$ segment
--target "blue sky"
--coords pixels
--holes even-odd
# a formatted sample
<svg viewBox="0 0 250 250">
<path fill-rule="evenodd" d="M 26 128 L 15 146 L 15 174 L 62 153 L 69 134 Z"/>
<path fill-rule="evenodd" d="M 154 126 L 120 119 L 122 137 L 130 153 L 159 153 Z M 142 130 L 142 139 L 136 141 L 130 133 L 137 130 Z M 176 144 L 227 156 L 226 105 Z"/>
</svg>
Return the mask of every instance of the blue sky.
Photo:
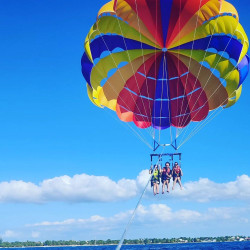
<svg viewBox="0 0 250 250">
<path fill-rule="evenodd" d="M 85 1 L 79 0 L 27 1 L 13 0 L 2 0 L 0 12 L 1 49 L 0 134 L 1 141 L 0 146 L 0 202 L 0 233 L 4 240 L 25 240 L 68 239 L 119 238 L 128 220 L 129 212 L 135 205 L 147 175 L 143 171 L 150 166 L 149 156 L 150 151 L 129 129 L 116 119 L 114 115 L 92 105 L 87 96 L 84 79 L 81 74 L 80 62 L 85 37 L 89 29 L 94 22 L 99 8 L 106 2 L 102 0 Z M 244 84 L 242 96 L 236 105 L 224 111 L 186 144 L 182 147 L 185 190 L 182 194 L 177 191 L 168 198 L 154 198 L 147 193 L 137 218 L 132 226 L 128 238 L 151 237 L 152 233 L 149 229 L 152 225 L 156 228 L 154 237 L 239 234 L 249 234 L 250 187 L 249 130 L 250 114 L 248 110 L 250 86 L 248 77 Z M 238 1 L 232 0 L 240 15 L 240 22 L 250 35 L 249 14 L 250 7 L 247 0 Z M 177 211 L 177 217 L 186 216 L 178 225 L 168 220 L 169 225 L 173 225 L 171 230 L 162 231 L 155 221 L 161 213 L 167 213 L 166 217 L 176 216 Z M 199 197 L 211 191 L 211 199 L 204 201 Z M 153 220 L 148 219 L 153 211 L 158 211 Z M 220 219 L 220 226 L 214 229 Z M 206 177 L 210 182 L 202 182 Z M 234 189 L 235 193 L 230 193 Z"/>
</svg>

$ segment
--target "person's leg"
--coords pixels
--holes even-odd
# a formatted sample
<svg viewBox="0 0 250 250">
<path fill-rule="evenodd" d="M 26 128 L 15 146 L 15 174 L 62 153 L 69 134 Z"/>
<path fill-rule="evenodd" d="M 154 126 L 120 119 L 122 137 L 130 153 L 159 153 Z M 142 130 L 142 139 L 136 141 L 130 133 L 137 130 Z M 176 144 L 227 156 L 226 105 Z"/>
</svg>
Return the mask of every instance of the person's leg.
<svg viewBox="0 0 250 250">
<path fill-rule="evenodd" d="M 174 190 L 177 180 L 177 178 L 174 178 L 172 190 Z"/>
<path fill-rule="evenodd" d="M 156 194 L 156 183 L 154 183 L 153 186 L 153 192 L 155 196 Z"/>
<path fill-rule="evenodd" d="M 180 186 L 181 191 L 182 189 L 181 178 L 179 176 L 178 179 L 178 183 Z"/>
<path fill-rule="evenodd" d="M 159 184 L 157 182 L 156 187 L 157 194 L 159 194 Z"/>
<path fill-rule="evenodd" d="M 169 191 L 169 184 L 170 180 L 166 180 L 167 190 L 168 193 Z"/>
<path fill-rule="evenodd" d="M 163 181 L 162 186 L 162 194 L 164 194 L 165 188 L 165 181 Z"/>
</svg>

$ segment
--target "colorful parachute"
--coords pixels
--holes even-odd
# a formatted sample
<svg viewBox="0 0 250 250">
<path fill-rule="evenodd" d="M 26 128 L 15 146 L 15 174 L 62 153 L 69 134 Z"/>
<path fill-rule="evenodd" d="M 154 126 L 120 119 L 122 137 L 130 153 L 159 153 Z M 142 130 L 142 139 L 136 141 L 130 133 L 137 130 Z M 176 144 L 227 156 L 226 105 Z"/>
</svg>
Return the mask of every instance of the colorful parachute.
<svg viewBox="0 0 250 250">
<path fill-rule="evenodd" d="M 240 23 L 237 11 L 231 4 L 223 0 L 113 0 L 102 7 L 98 14 L 97 20 L 87 36 L 85 43 L 85 52 L 82 58 L 82 72 L 87 82 L 87 89 L 90 100 L 98 106 L 114 110 L 122 121 L 129 122 L 133 121 L 137 127 L 142 128 L 152 127 L 158 129 L 165 129 L 171 127 L 182 128 L 186 126 L 192 121 L 196 122 L 204 120 L 210 111 L 222 107 L 229 107 L 236 103 L 241 94 L 242 84 L 248 73 L 249 58 L 246 54 L 249 44 L 247 37 Z"/>
</svg>

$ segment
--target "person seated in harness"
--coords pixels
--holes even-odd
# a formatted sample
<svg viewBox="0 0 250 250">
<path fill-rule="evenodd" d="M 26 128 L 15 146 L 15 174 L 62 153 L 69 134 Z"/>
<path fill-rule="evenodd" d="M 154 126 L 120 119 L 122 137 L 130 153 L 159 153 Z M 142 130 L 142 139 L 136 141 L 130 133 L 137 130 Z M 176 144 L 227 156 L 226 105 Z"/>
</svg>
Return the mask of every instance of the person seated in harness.
<svg viewBox="0 0 250 250">
<path fill-rule="evenodd" d="M 169 184 L 172 176 L 172 172 L 170 168 L 170 163 L 168 162 L 166 162 L 165 167 L 162 169 L 161 174 L 162 190 L 162 194 L 164 194 L 165 186 L 166 184 L 167 186 L 167 192 L 169 192 Z"/>
<path fill-rule="evenodd" d="M 182 169 L 181 168 L 178 164 L 176 161 L 172 170 L 173 180 L 173 185 L 172 189 L 173 191 L 177 182 L 180 186 L 181 190 L 182 190 L 181 178 L 183 175 Z"/>
<path fill-rule="evenodd" d="M 150 174 L 152 175 L 151 182 L 151 187 L 153 187 L 153 193 L 154 195 L 159 194 L 159 188 L 160 180 L 161 172 L 160 167 L 159 165 L 159 169 L 157 165 L 154 165 L 154 169 L 153 170 L 152 165 L 149 171 L 149 175 Z"/>
</svg>

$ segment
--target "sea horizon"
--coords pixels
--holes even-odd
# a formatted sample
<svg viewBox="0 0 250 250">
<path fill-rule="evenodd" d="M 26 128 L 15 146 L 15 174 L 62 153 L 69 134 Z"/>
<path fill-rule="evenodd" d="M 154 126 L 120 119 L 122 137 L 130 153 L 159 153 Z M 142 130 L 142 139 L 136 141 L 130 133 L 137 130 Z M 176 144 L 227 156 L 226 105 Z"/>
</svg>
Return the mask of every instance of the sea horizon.
<svg viewBox="0 0 250 250">
<path fill-rule="evenodd" d="M 235 250 L 240 249 L 249 250 L 250 248 L 250 241 L 240 241 L 236 242 L 197 242 L 193 243 L 189 242 L 185 243 L 165 243 L 143 244 L 124 244 L 121 249 L 134 250 L 138 249 L 145 250 L 171 249 L 178 249 L 182 250 L 183 249 L 187 250 L 188 249 L 193 250 L 197 249 L 208 250 L 217 250 L 222 249 L 229 250 L 233 249 Z M 90 249 L 94 247 L 97 248 L 104 250 L 111 250 L 116 249 L 117 245 L 118 244 L 111 244 L 107 245 L 90 245 L 80 246 L 76 245 L 64 246 L 47 246 L 25 247 L 0 247 L 2 249 L 14 248 L 15 249 L 34 249 L 43 247 L 48 249 L 53 248 L 53 249 L 58 248 L 67 250 L 69 248 L 76 248 L 80 249 L 82 248 L 87 249 L 85 248 Z M 197 248 L 197 244 L 199 244 L 199 248 Z"/>
</svg>

